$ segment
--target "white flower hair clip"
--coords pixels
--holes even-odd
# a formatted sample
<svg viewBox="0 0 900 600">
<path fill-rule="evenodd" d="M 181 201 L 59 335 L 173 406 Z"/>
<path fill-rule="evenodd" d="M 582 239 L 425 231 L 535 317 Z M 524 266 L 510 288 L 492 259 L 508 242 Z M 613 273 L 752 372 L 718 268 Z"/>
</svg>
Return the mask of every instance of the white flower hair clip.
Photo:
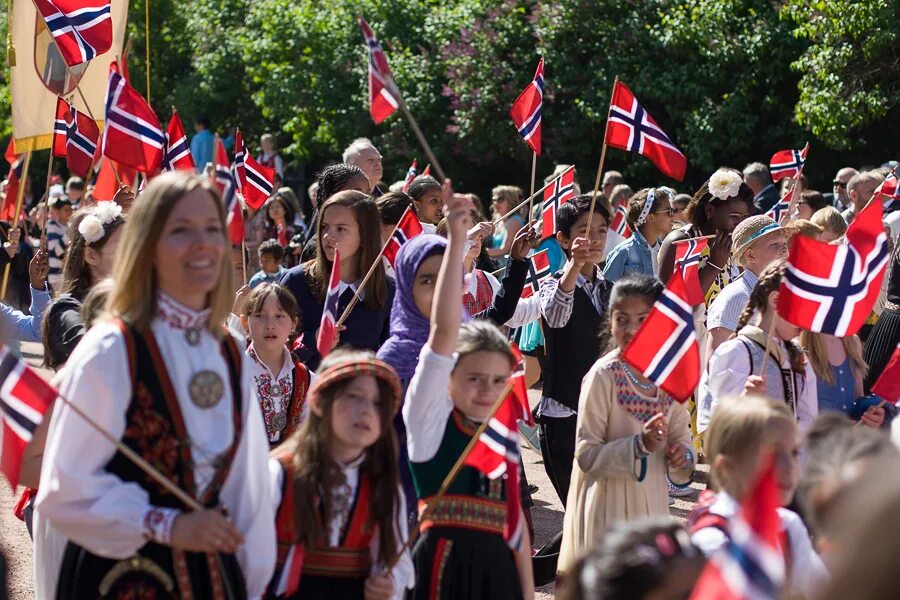
<svg viewBox="0 0 900 600">
<path fill-rule="evenodd" d="M 92 244 L 102 239 L 106 235 L 105 227 L 113 222 L 122 215 L 122 207 L 114 202 L 110 201 L 101 201 L 90 209 L 90 213 L 83 218 L 79 224 L 78 229 L 79 233 L 83 236 L 87 244 Z"/>
<path fill-rule="evenodd" d="M 721 200 L 726 200 L 737 195 L 743 182 L 741 175 L 734 171 L 729 169 L 720 168 L 709 179 L 708 189 L 713 196 Z"/>
</svg>

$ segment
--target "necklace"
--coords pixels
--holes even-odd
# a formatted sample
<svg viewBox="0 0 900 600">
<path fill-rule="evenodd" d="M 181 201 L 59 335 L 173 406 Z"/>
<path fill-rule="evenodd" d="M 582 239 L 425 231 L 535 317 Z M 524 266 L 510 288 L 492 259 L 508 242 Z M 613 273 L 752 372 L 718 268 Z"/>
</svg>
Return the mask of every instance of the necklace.
<svg viewBox="0 0 900 600">
<path fill-rule="evenodd" d="M 200 330 L 195 327 L 190 327 L 185 330 L 185 338 L 187 342 L 190 346 L 195 347 L 200 344 Z"/>
<path fill-rule="evenodd" d="M 637 387 L 642 390 L 651 391 L 655 390 L 655 385 L 652 383 L 643 383 L 639 381 L 633 373 L 628 365 L 624 362 L 622 362 L 624 372 L 631 382 Z"/>
</svg>

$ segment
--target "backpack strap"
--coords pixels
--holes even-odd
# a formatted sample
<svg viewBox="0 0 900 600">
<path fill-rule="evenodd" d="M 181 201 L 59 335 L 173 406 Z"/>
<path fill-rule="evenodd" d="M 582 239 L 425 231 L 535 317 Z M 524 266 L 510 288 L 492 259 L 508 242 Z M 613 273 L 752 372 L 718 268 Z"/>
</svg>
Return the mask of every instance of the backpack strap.
<svg viewBox="0 0 900 600">
<path fill-rule="evenodd" d="M 751 350 L 749 345 L 746 340 L 739 337 L 738 339 L 741 341 L 744 346 L 747 353 L 748 358 L 750 366 L 750 375 L 753 375 L 755 366 Z"/>
</svg>

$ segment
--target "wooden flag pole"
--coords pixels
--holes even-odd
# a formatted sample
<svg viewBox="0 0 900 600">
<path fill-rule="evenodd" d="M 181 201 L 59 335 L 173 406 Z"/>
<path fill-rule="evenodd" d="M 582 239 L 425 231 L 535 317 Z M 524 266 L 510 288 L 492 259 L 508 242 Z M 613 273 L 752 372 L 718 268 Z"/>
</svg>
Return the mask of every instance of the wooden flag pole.
<svg viewBox="0 0 900 600">
<path fill-rule="evenodd" d="M 607 146 L 606 140 L 609 126 L 609 115 L 613 97 L 618 81 L 618 75 L 614 80 L 613 90 L 611 93 L 606 122 L 604 130 L 603 142 L 601 152 L 594 188 L 592 193 L 590 210 L 588 218 L 586 234 L 589 239 L 590 237 L 591 224 L 595 208 L 597 195 L 600 187 L 603 165 L 604 165 Z"/>
<path fill-rule="evenodd" d="M 387 84 L 390 91 L 395 97 L 400 108 L 406 117 L 412 129 L 414 134 L 425 152 L 431 164 L 433 165 L 438 176 L 438 180 L 442 183 L 446 176 L 431 148 L 413 116 L 405 103 L 395 82 L 391 79 Z"/>
<path fill-rule="evenodd" d="M 26 153 L 23 165 L 22 173 L 17 192 L 16 206 L 12 226 L 9 231 L 10 233 L 17 228 L 24 199 L 25 190 L 27 183 L 27 176 L 32 154 L 31 149 Z M 2 285 L 0 285 L 0 299 L 5 300 L 12 259 L 5 264 L 2 280 Z"/>
<path fill-rule="evenodd" d="M 771 344 L 776 323 L 779 318 L 776 307 L 775 313 L 773 316 L 772 321 L 768 329 L 767 338 L 760 374 L 761 377 L 765 378 L 765 370 L 768 358 L 769 358 L 769 351 Z M 778 368 L 782 368 L 780 364 Z"/>
<path fill-rule="evenodd" d="M 45 217 L 42 224 L 41 231 L 41 236 L 40 240 L 42 249 L 46 249 L 46 232 L 47 222 L 49 219 L 49 190 L 52 177 L 52 169 L 54 158 L 53 152 L 51 148 L 48 164 L 44 196 L 41 202 L 45 209 Z"/>
<path fill-rule="evenodd" d="M 146 79 L 146 99 L 148 104 L 150 104 L 151 91 L 150 76 L 151 71 L 150 60 L 149 7 L 149 0 L 144 0 L 145 8 L 145 57 Z"/>
<path fill-rule="evenodd" d="M 561 177 L 574 168 L 574 165 L 570 165 L 569 167 L 535 192 L 528 198 L 527 198 L 514 207 L 506 214 L 493 221 L 493 226 L 497 225 L 517 212 L 524 206 L 530 202 L 540 194 L 553 183 L 556 179 Z"/>
<path fill-rule="evenodd" d="M 533 156 L 531 174 L 531 178 L 530 193 L 528 215 L 526 221 L 531 221 L 532 217 L 535 192 L 536 167 L 537 159 L 537 153 L 533 151 Z"/>
</svg>

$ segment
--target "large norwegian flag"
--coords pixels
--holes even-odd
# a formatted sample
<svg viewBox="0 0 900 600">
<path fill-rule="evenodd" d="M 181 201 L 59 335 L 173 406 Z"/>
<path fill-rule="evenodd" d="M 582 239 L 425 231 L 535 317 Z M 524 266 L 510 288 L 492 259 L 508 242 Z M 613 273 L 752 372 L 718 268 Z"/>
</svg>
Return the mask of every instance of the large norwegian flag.
<svg viewBox="0 0 900 600">
<path fill-rule="evenodd" d="M 190 148 L 182 122 L 176 109 L 173 113 L 165 133 L 165 149 L 162 168 L 167 171 L 179 170 L 192 171 L 196 171 L 196 166 L 190 151 Z"/>
<path fill-rule="evenodd" d="M 244 201 L 248 207 L 259 210 L 273 192 L 274 186 L 275 169 L 262 166 L 247 152 L 243 142 L 241 132 L 237 129 L 235 139 L 235 170 L 239 187 L 241 191 Z"/>
<path fill-rule="evenodd" d="M 535 294 L 539 293 L 541 284 L 553 274 L 550 267 L 548 251 L 545 249 L 531 255 L 529 259 L 528 269 L 521 297 L 528 298 Z"/>
<path fill-rule="evenodd" d="M 112 44 L 113 35 L 111 15 L 111 3 L 107 0 L 35 0 L 36 5 L 56 43 L 63 58 L 70 67 L 84 63 L 109 50 Z"/>
<path fill-rule="evenodd" d="M 872 387 L 871 391 L 887 401 L 896 404 L 900 401 L 900 342 L 878 379 Z"/>
<path fill-rule="evenodd" d="M 221 138 L 215 137 L 214 172 L 214 183 L 221 193 L 225 193 L 229 185 L 233 185 L 235 181 L 233 172 L 223 140 Z"/>
<path fill-rule="evenodd" d="M 490 420 L 488 425 L 464 460 L 464 464 L 478 470 L 490 479 L 496 479 L 506 474 L 507 518 L 503 533 L 504 539 L 512 549 L 518 550 L 522 541 L 523 531 L 518 474 L 521 453 L 518 438 L 518 422 L 520 409 L 511 392 Z"/>
<path fill-rule="evenodd" d="M 14 491 L 18 484 L 23 451 L 30 440 L 48 408 L 57 397 L 57 392 L 33 370 L 14 354 L 7 346 L 0 344 L 0 409 L 2 445 L 0 451 L 0 467 Z"/>
<path fill-rule="evenodd" d="M 405 194 L 408 190 L 410 185 L 415 179 L 417 175 L 417 159 L 414 159 L 407 172 L 402 189 Z"/>
<path fill-rule="evenodd" d="M 384 249 L 383 256 L 387 258 L 392 267 L 395 262 L 396 256 L 400 249 L 405 243 L 423 232 L 423 228 L 412 208 L 411 204 L 404 212 L 400 220 L 394 230 Z"/>
<path fill-rule="evenodd" d="M 623 82 L 616 80 L 609 113 L 605 142 L 612 147 L 640 154 L 648 158 L 665 175 L 680 181 L 685 175 L 687 163 L 685 156 L 640 104 L 629 88 Z"/>
<path fill-rule="evenodd" d="M 552 184 L 544 189 L 544 197 L 542 205 L 542 223 L 541 240 L 556 235 L 556 215 L 560 206 L 573 198 L 575 187 L 574 183 L 575 173 L 574 169 L 570 169 L 557 177 Z"/>
<path fill-rule="evenodd" d="M 727 523 L 728 538 L 724 547 L 710 557 L 695 585 L 690 600 L 758 600 L 779 598 L 785 578 L 785 563 L 780 539 L 781 523 L 777 510 L 780 504 L 780 495 L 771 454 L 765 461 L 757 480 L 742 502 L 740 512 Z"/>
<path fill-rule="evenodd" d="M 626 209 L 624 205 L 619 205 L 614 209 L 614 213 L 609 228 L 614 231 L 623 238 L 631 238 L 632 232 L 627 222 L 626 215 Z"/>
<path fill-rule="evenodd" d="M 888 240 L 883 228 L 882 220 L 883 210 L 880 202 L 872 202 L 856 216 L 846 233 L 846 244 L 832 245 L 802 236 L 794 236 L 788 257 L 786 274 L 780 286 L 778 313 L 796 326 L 812 331 L 843 337 L 857 333 L 871 313 L 879 292 L 889 258 Z"/>
<path fill-rule="evenodd" d="M 771 157 L 769 166 L 773 181 L 778 181 L 786 177 L 793 177 L 798 175 L 802 170 L 808 154 L 809 148 L 808 142 L 801 150 L 790 149 L 778 151 Z"/>
<path fill-rule="evenodd" d="M 368 50 L 369 59 L 368 64 L 369 94 L 370 114 L 376 125 L 381 123 L 397 110 L 400 104 L 389 89 L 393 84 L 392 75 L 383 48 L 377 40 L 368 24 L 362 16 L 359 16 L 359 22 Z"/>
<path fill-rule="evenodd" d="M 533 80 L 518 96 L 510 109 L 509 114 L 519 133 L 536 154 L 541 155 L 541 135 L 542 107 L 544 84 L 544 62 L 542 57 L 538 64 Z"/>
<path fill-rule="evenodd" d="M 682 269 L 676 268 L 664 291 L 639 329 L 623 352 L 623 359 L 636 368 L 646 377 L 681 403 L 689 399 L 697 387 L 701 377 L 699 346 L 694 327 L 692 309 L 688 300 Z"/>
<path fill-rule="evenodd" d="M 323 360 L 330 353 L 337 332 L 336 323 L 338 316 L 341 277 L 340 272 L 340 258 L 339 251 L 335 247 L 335 254 L 322 314 L 321 322 L 316 341 L 318 352 Z"/>
<path fill-rule="evenodd" d="M 65 157 L 69 170 L 78 175 L 84 177 L 88 176 L 95 156 L 100 136 L 100 131 L 95 121 L 86 115 L 79 112 L 75 107 L 70 105 L 62 98 L 58 98 L 56 118 L 52 149 L 53 156 Z"/>
<path fill-rule="evenodd" d="M 16 154 L 13 139 L 11 138 L 5 152 L 5 159 L 10 164 L 10 169 L 7 175 L 7 184 L 3 204 L 0 208 L 0 220 L 12 222 L 15 216 L 19 187 L 24 166 L 24 160 L 22 154 Z"/>
<path fill-rule="evenodd" d="M 110 66 L 106 103 L 106 120 L 103 135 L 103 155 L 146 174 L 152 174 L 158 171 L 162 162 L 165 142 L 165 136 L 158 118 L 150 106 L 119 72 L 117 64 L 113 61 Z"/>
<path fill-rule="evenodd" d="M 705 302 L 705 295 L 702 289 L 699 277 L 700 264 L 703 256 L 703 252 L 707 249 L 709 240 L 705 238 L 691 238 L 675 242 L 675 265 L 682 270 L 687 294 L 687 299 L 691 306 L 699 306 Z"/>
<path fill-rule="evenodd" d="M 776 222 L 782 225 L 787 221 L 794 205 L 794 195 L 796 186 L 792 184 L 787 193 L 774 205 L 764 214 L 771 218 Z"/>
</svg>

